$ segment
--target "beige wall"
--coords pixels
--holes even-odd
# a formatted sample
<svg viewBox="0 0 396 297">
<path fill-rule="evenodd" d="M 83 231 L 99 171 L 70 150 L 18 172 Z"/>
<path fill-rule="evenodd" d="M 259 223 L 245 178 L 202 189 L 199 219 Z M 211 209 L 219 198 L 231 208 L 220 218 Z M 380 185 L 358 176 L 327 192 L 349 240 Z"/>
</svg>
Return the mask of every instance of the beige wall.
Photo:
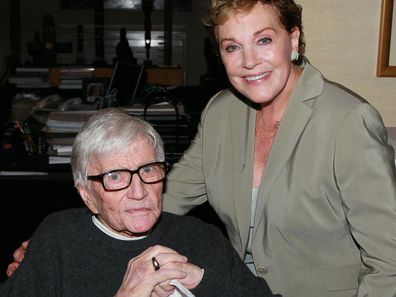
<svg viewBox="0 0 396 297">
<path fill-rule="evenodd" d="M 342 84 L 362 96 L 378 109 L 384 120 L 386 126 L 396 126 L 396 78 L 376 77 L 376 68 L 381 4 L 381 0 L 336 0 L 328 1 L 306 0 L 296 0 L 303 8 L 303 23 L 307 46 L 306 54 L 310 61 L 329 79 Z"/>
</svg>

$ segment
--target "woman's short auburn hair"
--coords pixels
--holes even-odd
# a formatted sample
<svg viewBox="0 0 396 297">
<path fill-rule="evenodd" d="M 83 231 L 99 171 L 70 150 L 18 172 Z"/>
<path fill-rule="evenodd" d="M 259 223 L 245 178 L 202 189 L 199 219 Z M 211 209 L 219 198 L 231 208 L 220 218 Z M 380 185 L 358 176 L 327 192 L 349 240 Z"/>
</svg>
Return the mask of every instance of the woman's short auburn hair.
<svg viewBox="0 0 396 297">
<path fill-rule="evenodd" d="M 273 7 L 278 13 L 279 21 L 286 31 L 290 33 L 297 27 L 300 31 L 299 44 L 299 59 L 293 62 L 298 65 L 301 65 L 305 51 L 305 43 L 302 22 L 302 7 L 294 2 L 293 0 L 212 0 L 207 16 L 202 19 L 205 26 L 212 30 L 214 35 L 216 26 L 223 24 L 231 17 L 238 13 L 244 12 L 248 12 L 253 9 L 254 6 L 259 3 Z"/>
</svg>

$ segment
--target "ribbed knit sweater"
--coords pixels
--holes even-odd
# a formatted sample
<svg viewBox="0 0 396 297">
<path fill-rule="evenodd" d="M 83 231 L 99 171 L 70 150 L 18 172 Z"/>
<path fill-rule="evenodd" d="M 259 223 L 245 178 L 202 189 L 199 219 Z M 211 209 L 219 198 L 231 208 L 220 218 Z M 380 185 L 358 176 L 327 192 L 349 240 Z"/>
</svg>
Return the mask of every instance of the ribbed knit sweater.
<svg viewBox="0 0 396 297">
<path fill-rule="evenodd" d="M 62 211 L 49 215 L 40 225 L 31 238 L 24 260 L 16 271 L 0 288 L 0 296 L 21 297 L 27 296 L 32 297 L 76 297 L 80 296 L 88 297 L 113 296 L 121 284 L 129 260 L 138 255 L 150 246 L 157 245 L 167 246 L 188 257 L 189 261 L 205 270 L 203 280 L 192 292 L 197 296 L 272 296 L 264 280 L 253 276 L 235 252 L 229 242 L 216 227 L 189 216 L 178 216 L 164 212 L 159 221 L 150 234 L 144 239 L 133 241 L 118 240 L 107 235 L 97 228 L 92 221 L 92 215 L 88 209 L 82 208 Z"/>
</svg>

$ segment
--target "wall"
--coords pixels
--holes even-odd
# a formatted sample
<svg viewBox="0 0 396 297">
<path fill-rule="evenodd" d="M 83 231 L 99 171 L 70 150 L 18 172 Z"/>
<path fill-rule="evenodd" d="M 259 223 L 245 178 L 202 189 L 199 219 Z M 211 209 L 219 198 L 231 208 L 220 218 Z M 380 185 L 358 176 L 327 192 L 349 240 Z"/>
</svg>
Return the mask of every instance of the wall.
<svg viewBox="0 0 396 297">
<path fill-rule="evenodd" d="M 307 47 L 306 54 L 312 64 L 317 66 L 327 78 L 342 84 L 356 92 L 366 99 L 380 111 L 386 126 L 396 126 L 396 78 L 376 77 L 376 68 L 380 18 L 381 0 L 337 0 L 327 1 L 305 0 L 297 0 L 303 7 L 303 21 Z"/>
<path fill-rule="evenodd" d="M 391 126 L 396 126 L 396 78 L 375 77 L 376 69 L 381 0 L 337 0 L 327 1 L 305 0 L 297 0 L 303 7 L 303 19 L 307 44 L 307 55 L 310 61 L 320 69 L 325 76 L 344 85 L 363 96 L 380 111 L 386 125 Z M 198 0 L 193 0 L 193 12 L 174 12 L 174 27 L 183 27 L 187 34 L 186 47 L 187 47 L 186 84 L 199 84 L 199 76 L 206 72 L 206 68 L 203 53 L 203 43 L 206 33 L 201 24 L 201 18 L 205 13 L 208 1 Z M 34 30 L 41 29 L 42 16 L 47 12 L 54 14 L 56 23 L 69 23 L 72 19 L 75 23 L 84 22 L 93 22 L 93 14 L 88 11 L 61 11 L 58 7 L 59 0 L 43 0 L 37 1 L 21 0 L 22 33 L 21 46 L 25 50 L 26 43 L 33 38 Z M 143 24 L 142 13 L 123 11 L 106 12 L 105 18 L 107 23 L 118 24 L 126 24 L 130 23 Z M 2 57 L 9 52 L 8 33 L 8 1 L 2 0 L 0 4 L 1 23 L 0 32 L 2 39 L 0 46 L 0 53 Z M 152 18 L 153 26 L 162 27 L 162 13 L 154 12 Z"/>
</svg>

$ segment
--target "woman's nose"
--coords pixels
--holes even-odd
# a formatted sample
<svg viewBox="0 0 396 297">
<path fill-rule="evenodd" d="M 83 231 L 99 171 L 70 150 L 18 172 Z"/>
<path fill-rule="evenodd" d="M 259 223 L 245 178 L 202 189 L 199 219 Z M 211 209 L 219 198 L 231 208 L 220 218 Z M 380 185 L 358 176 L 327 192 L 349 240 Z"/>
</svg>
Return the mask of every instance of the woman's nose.
<svg viewBox="0 0 396 297">
<path fill-rule="evenodd" d="M 243 66 L 248 69 L 252 69 L 260 63 L 260 60 L 255 49 L 250 47 L 245 47 L 243 50 Z"/>
</svg>

